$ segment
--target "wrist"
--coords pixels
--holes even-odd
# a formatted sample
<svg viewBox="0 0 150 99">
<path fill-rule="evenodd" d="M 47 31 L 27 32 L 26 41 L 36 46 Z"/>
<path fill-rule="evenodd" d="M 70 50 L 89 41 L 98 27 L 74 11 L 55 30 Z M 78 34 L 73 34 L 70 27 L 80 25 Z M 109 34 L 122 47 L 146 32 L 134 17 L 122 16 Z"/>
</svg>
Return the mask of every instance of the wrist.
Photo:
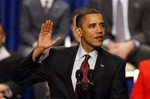
<svg viewBox="0 0 150 99">
<path fill-rule="evenodd" d="M 129 40 L 131 41 L 128 41 L 128 48 L 132 51 L 136 48 L 135 44 L 133 40 Z"/>
<path fill-rule="evenodd" d="M 42 54 L 45 50 L 45 49 L 40 47 L 36 47 L 33 52 L 32 57 L 33 61 L 34 61 L 42 55 Z"/>
</svg>

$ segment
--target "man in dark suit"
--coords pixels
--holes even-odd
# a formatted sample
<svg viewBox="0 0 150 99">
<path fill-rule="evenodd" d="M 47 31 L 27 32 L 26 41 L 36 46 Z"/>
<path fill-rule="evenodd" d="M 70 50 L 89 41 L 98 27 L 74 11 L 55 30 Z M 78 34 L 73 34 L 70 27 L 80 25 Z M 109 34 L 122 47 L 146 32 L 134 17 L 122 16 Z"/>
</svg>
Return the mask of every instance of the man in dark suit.
<svg viewBox="0 0 150 99">
<path fill-rule="evenodd" d="M 29 54 L 33 49 L 36 45 L 38 37 L 38 31 L 40 31 L 41 24 L 47 20 L 50 19 L 55 23 L 54 26 L 54 31 L 53 38 L 51 39 L 57 38 L 55 37 L 60 36 L 62 37 L 61 41 L 56 44 L 56 45 L 60 45 L 63 46 L 66 37 L 69 33 L 70 23 L 69 24 L 70 14 L 70 10 L 68 4 L 61 0 L 24 0 L 24 1 L 21 7 L 20 14 L 20 20 L 19 24 L 20 28 L 21 44 L 19 48 L 19 52 L 25 56 Z"/>
<path fill-rule="evenodd" d="M 61 37 L 58 37 L 54 40 L 51 39 L 53 26 L 53 22 L 50 20 L 43 24 L 39 35 L 38 42 L 36 47 L 31 54 L 30 54 L 24 59 L 18 65 L 15 72 L 14 81 L 19 84 L 23 84 L 29 85 L 37 82 L 44 81 L 48 81 L 50 89 L 50 94 L 52 98 L 71 99 L 78 99 L 74 97 L 78 95 L 75 90 L 77 89 L 76 84 L 77 81 L 75 77 L 76 72 L 80 67 L 86 55 L 90 56 L 87 62 L 90 69 L 95 69 L 93 74 L 95 77 L 93 78 L 94 86 L 95 98 L 91 99 L 128 99 L 127 88 L 125 80 L 125 61 L 117 56 L 113 55 L 100 46 L 102 46 L 102 42 L 104 38 L 105 32 L 105 28 L 104 24 L 103 17 L 100 12 L 94 9 L 85 9 L 79 13 L 76 19 L 76 31 L 81 37 L 81 42 L 79 45 L 65 48 L 66 47 L 51 47 L 61 39 Z M 48 56 L 41 64 L 37 63 L 38 60 L 41 54 L 50 46 L 50 51 Z M 87 81 L 86 72 L 83 75 Z M 81 81 L 82 85 L 89 83 L 84 83 L 84 81 Z M 80 88 L 88 88 L 88 85 Z M 88 96 L 84 99 L 90 99 Z M 87 64 L 86 67 L 87 70 Z"/>
<path fill-rule="evenodd" d="M 106 29 L 106 37 L 103 43 L 105 44 L 103 44 L 109 51 L 118 55 L 125 59 L 132 64 L 137 67 L 140 61 L 144 60 L 145 59 L 150 58 L 150 42 L 149 38 L 150 34 L 150 10 L 150 1 L 148 0 L 120 0 L 123 8 L 122 13 L 123 11 L 123 18 L 124 26 L 120 27 L 121 28 L 123 27 L 124 30 L 122 32 L 124 31 L 125 35 L 124 33 L 125 36 L 119 36 L 120 38 L 122 37 L 126 38 L 122 41 L 117 41 L 117 20 L 118 22 L 119 18 L 117 18 L 117 4 L 118 0 L 95 0 L 96 3 L 93 3 L 93 5 L 88 4 L 90 8 L 95 8 L 102 12 L 104 18 Z"/>
</svg>

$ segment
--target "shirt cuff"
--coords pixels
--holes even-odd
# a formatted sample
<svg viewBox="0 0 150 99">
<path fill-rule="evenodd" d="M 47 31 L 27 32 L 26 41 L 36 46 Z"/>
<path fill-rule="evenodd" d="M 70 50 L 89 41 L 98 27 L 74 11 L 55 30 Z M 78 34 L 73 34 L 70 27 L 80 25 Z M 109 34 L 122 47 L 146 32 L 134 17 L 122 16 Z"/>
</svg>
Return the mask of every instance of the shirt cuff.
<svg viewBox="0 0 150 99">
<path fill-rule="evenodd" d="M 32 46 L 35 47 L 36 47 L 37 43 L 38 42 L 34 42 Z"/>
</svg>

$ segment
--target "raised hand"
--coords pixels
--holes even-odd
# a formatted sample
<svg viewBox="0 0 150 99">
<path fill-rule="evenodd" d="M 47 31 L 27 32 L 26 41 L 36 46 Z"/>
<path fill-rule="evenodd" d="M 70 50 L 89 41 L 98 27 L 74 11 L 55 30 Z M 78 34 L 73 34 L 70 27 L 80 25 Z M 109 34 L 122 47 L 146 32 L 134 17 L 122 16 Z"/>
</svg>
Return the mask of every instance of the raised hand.
<svg viewBox="0 0 150 99">
<path fill-rule="evenodd" d="M 52 41 L 51 37 L 52 37 L 53 26 L 53 22 L 49 20 L 44 23 L 42 25 L 38 40 L 37 45 L 38 48 L 43 48 L 44 50 L 52 46 L 60 40 L 60 37 L 58 37 L 54 40 Z"/>
<path fill-rule="evenodd" d="M 62 37 L 57 37 L 56 39 L 52 41 L 51 37 L 52 38 L 53 24 L 54 23 L 50 20 L 46 21 L 46 22 L 42 24 L 41 30 L 39 35 L 37 45 L 33 53 L 33 59 L 37 58 L 40 54 L 42 54 L 45 50 L 49 48 L 59 41 L 61 38 Z"/>
</svg>

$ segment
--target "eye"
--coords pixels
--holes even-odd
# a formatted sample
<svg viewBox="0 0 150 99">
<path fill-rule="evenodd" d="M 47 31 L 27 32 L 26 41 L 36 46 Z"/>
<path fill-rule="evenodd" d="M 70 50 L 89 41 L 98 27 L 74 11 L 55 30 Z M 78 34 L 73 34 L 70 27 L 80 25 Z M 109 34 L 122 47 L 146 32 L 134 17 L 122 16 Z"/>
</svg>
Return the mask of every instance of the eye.
<svg viewBox="0 0 150 99">
<path fill-rule="evenodd" d="M 100 26 L 105 27 L 105 24 L 104 23 L 100 23 Z"/>
<path fill-rule="evenodd" d="M 94 28 L 95 26 L 95 24 L 91 24 L 90 23 L 89 28 Z"/>
</svg>

